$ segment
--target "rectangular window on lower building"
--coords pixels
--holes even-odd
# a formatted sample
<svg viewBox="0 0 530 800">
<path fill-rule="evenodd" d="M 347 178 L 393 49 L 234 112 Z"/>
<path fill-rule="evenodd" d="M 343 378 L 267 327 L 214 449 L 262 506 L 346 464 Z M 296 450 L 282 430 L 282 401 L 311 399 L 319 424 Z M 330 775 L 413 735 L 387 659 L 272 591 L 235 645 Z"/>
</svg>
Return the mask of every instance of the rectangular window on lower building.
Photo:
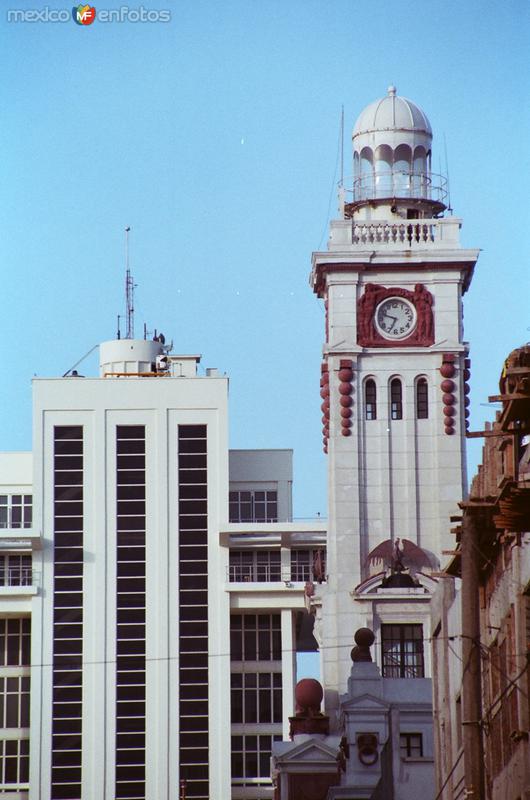
<svg viewBox="0 0 530 800">
<path fill-rule="evenodd" d="M 259 786 L 262 778 L 262 785 L 270 785 L 270 762 L 273 742 L 282 740 L 282 735 L 252 734 L 245 734 L 241 735 L 233 735 L 231 739 L 231 751 L 232 783 L 236 785 L 244 785 Z"/>
<path fill-rule="evenodd" d="M 400 753 L 402 758 L 419 758 L 423 757 L 423 742 L 421 733 L 400 733 Z"/>
<path fill-rule="evenodd" d="M 281 619 L 280 614 L 232 614 L 231 619 L 231 661 L 262 661 L 281 660 Z"/>
<path fill-rule="evenodd" d="M 229 491 L 229 522 L 274 522 L 278 521 L 277 503 L 277 491 L 273 490 L 249 491 Z"/>
<path fill-rule="evenodd" d="M 14 790 L 15 785 L 27 784 L 29 780 L 29 739 L 20 739 L 0 740 L 0 783 L 7 784 Z"/>
<path fill-rule="evenodd" d="M 382 624 L 381 629 L 382 657 L 382 677 L 399 678 L 424 678 L 423 633 L 421 624 Z"/>
<path fill-rule="evenodd" d="M 31 528 L 32 522 L 32 495 L 26 495 L 21 494 L 17 495 L 0 495 L 0 528 L 7 529 Z"/>
<path fill-rule="evenodd" d="M 32 586 L 32 555 L 17 555 L 10 555 L 0 556 L 0 586 Z"/>
</svg>

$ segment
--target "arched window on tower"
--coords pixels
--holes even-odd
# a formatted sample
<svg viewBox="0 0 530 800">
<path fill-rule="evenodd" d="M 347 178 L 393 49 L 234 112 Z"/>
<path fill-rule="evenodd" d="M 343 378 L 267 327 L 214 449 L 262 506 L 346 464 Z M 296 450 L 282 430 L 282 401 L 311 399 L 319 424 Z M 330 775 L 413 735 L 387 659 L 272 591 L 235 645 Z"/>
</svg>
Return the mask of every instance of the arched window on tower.
<svg viewBox="0 0 530 800">
<path fill-rule="evenodd" d="M 415 196 L 430 197 L 430 169 L 428 169 L 428 162 L 426 150 L 421 146 L 415 147 L 413 163 L 413 177 Z"/>
<path fill-rule="evenodd" d="M 418 378 L 416 385 L 416 419 L 428 419 L 428 384 L 426 378 Z"/>
<path fill-rule="evenodd" d="M 394 186 L 394 196 L 399 197 L 410 197 L 411 193 L 411 162 L 412 156 L 410 146 L 401 143 L 394 152 L 393 176 Z"/>
<path fill-rule="evenodd" d="M 375 177 L 375 196 L 385 198 L 391 196 L 393 192 L 392 181 L 392 169 L 393 157 L 391 148 L 387 145 L 380 145 L 376 148 L 375 155 L 374 173 Z"/>
<path fill-rule="evenodd" d="M 358 182 L 356 195 L 354 199 L 364 199 L 373 196 L 374 188 L 373 161 L 372 149 L 366 147 L 362 149 L 360 156 L 360 174 L 357 179 Z"/>
<path fill-rule="evenodd" d="M 368 379 L 365 384 L 365 420 L 373 420 L 377 419 L 377 404 L 376 385 L 374 379 Z"/>
<path fill-rule="evenodd" d="M 402 391 L 401 379 L 395 378 L 390 382 L 390 404 L 391 420 L 401 420 L 403 416 Z"/>
</svg>

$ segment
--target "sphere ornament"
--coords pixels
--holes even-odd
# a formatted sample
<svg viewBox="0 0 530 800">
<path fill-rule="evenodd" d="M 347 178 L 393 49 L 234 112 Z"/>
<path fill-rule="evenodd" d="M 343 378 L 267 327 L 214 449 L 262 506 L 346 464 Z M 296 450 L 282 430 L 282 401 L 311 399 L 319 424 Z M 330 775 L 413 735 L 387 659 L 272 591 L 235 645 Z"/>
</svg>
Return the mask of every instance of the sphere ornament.
<svg viewBox="0 0 530 800">
<path fill-rule="evenodd" d="M 320 710 L 320 706 L 324 695 L 322 686 L 316 679 L 308 678 L 304 678 L 297 683 L 295 689 L 295 699 L 297 708 L 303 711 L 310 711 L 317 714 Z"/>
<path fill-rule="evenodd" d="M 455 376 L 456 370 L 452 363 L 444 363 L 440 369 L 441 375 L 445 378 L 451 378 Z"/>
<path fill-rule="evenodd" d="M 354 663 L 363 662 L 371 662 L 370 646 L 374 643 L 375 639 L 373 631 L 368 628 L 360 628 L 355 632 L 354 639 L 356 645 L 351 652 L 351 658 Z"/>
</svg>

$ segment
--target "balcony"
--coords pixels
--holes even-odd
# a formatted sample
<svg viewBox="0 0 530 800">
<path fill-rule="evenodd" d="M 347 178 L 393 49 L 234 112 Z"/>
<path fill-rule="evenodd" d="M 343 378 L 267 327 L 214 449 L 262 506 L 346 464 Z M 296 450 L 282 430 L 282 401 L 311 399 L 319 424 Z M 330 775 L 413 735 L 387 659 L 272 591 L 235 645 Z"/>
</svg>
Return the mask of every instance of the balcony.
<svg viewBox="0 0 530 800">
<path fill-rule="evenodd" d="M 326 557 L 324 548 L 313 549 L 292 550 L 288 556 L 290 563 L 282 562 L 280 551 L 231 551 L 230 556 L 230 563 L 227 569 L 227 582 L 232 583 L 274 583 L 283 582 L 288 588 L 294 584 L 305 584 L 314 581 L 325 581 L 325 561 Z"/>
</svg>

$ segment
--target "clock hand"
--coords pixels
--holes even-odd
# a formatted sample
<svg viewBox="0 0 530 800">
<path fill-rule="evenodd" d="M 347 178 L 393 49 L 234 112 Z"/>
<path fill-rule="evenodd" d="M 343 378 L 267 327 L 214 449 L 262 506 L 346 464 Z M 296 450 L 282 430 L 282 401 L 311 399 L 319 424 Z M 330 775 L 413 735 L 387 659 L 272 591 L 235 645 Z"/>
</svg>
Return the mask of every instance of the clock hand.
<svg viewBox="0 0 530 800">
<path fill-rule="evenodd" d="M 385 317 L 390 319 L 394 321 L 393 322 L 389 330 L 391 331 L 395 325 L 397 321 L 397 317 L 392 316 L 387 314 L 385 314 Z"/>
</svg>

